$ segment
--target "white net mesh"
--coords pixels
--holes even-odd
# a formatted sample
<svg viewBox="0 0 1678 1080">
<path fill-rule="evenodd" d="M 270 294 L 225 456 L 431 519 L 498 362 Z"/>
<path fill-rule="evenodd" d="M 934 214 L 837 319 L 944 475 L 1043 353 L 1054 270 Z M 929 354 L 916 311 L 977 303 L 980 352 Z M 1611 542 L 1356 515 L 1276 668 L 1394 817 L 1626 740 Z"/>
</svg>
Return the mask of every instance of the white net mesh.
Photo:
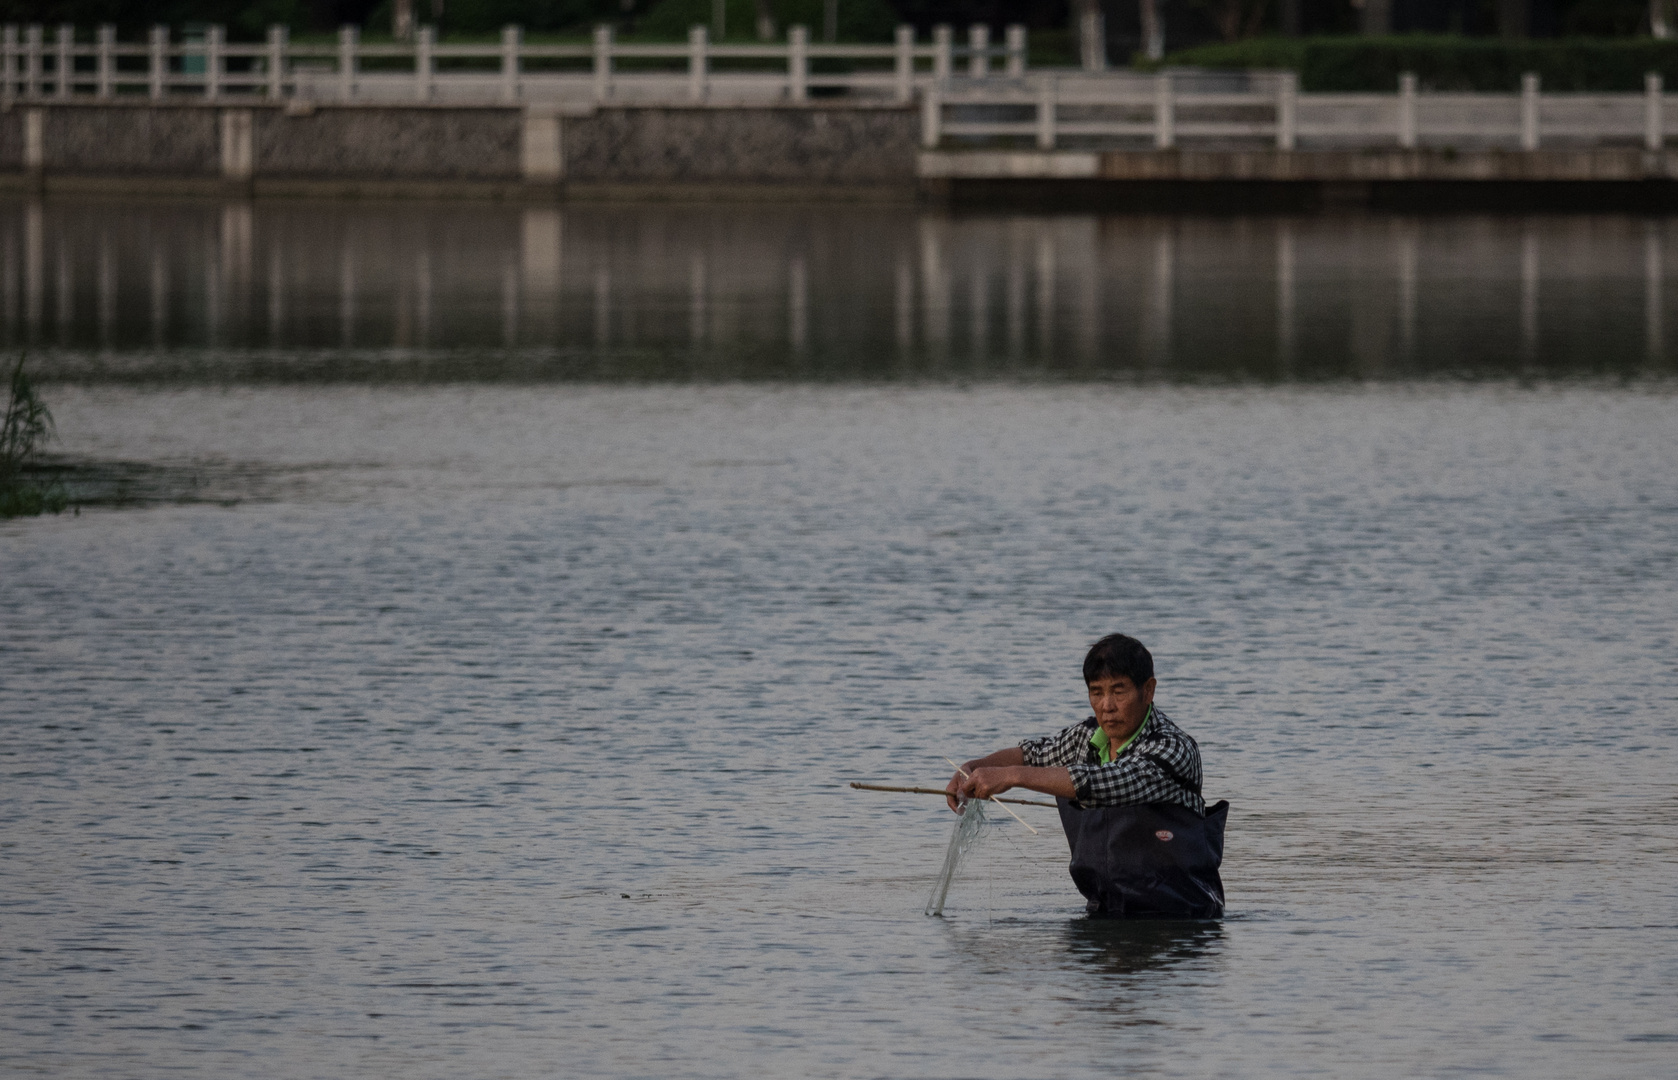
<svg viewBox="0 0 1678 1080">
<path fill-rule="evenodd" d="M 950 887 L 965 856 L 977 840 L 985 823 L 985 804 L 978 800 L 969 800 L 953 831 L 943 866 L 930 894 L 925 912 L 929 916 L 941 916 Z"/>
</svg>

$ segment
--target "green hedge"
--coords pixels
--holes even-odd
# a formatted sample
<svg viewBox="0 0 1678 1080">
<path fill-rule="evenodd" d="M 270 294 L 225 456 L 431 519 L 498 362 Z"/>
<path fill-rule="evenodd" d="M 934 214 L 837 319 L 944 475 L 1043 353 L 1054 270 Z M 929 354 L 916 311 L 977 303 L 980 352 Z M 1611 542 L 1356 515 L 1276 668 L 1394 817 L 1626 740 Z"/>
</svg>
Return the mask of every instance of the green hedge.
<svg viewBox="0 0 1678 1080">
<path fill-rule="evenodd" d="M 1668 87 L 1678 88 L 1678 42 L 1649 39 L 1566 39 L 1511 41 L 1441 36 L 1415 35 L 1411 36 L 1284 39 L 1268 38 L 1196 47 L 1171 54 L 1161 63 L 1166 66 L 1291 69 L 1298 72 L 1303 91 L 1389 91 L 1395 89 L 1400 73 L 1414 71 L 1422 88 L 1443 91 L 1515 91 L 1524 72 L 1537 72 L 1546 91 L 1642 91 L 1646 72 L 1662 73 Z"/>
</svg>

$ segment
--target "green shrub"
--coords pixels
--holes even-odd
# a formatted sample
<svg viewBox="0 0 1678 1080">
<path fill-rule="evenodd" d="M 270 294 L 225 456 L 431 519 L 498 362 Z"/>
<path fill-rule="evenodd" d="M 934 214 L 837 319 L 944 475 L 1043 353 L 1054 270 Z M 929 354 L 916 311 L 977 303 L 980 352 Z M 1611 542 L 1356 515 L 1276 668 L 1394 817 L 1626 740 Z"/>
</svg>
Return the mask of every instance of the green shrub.
<svg viewBox="0 0 1678 1080">
<path fill-rule="evenodd" d="M 1581 38 L 1515 41 L 1428 35 L 1404 35 L 1378 38 L 1362 37 L 1289 39 L 1263 38 L 1202 46 L 1170 54 L 1162 63 L 1167 66 L 1291 69 L 1299 73 L 1302 90 L 1323 92 L 1394 91 L 1401 73 L 1414 71 L 1423 90 L 1514 92 L 1524 72 L 1537 72 L 1546 91 L 1642 91 L 1646 72 L 1661 73 L 1669 86 L 1678 87 L 1678 40 Z"/>
<path fill-rule="evenodd" d="M 44 513 L 60 513 L 70 505 L 67 495 L 59 485 L 44 486 L 32 484 L 24 484 L 11 487 L 0 485 L 0 518 L 27 516 L 38 516 Z"/>
</svg>

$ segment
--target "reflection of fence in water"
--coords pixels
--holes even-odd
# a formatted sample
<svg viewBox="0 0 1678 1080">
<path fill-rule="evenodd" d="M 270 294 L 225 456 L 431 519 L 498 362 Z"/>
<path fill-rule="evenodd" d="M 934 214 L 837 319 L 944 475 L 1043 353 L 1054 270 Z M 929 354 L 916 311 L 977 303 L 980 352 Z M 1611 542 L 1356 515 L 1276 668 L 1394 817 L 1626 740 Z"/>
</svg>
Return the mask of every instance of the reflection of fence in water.
<svg viewBox="0 0 1678 1080">
<path fill-rule="evenodd" d="M 1588 361 L 1666 358 L 1666 223 L 1617 218 L 1429 221 L 1403 218 L 1207 220 L 1062 216 L 962 219 L 900 211 L 501 209 L 422 211 L 397 207 L 337 211 L 235 202 L 209 209 L 31 202 L 0 212 L 0 337 L 6 345 L 99 354 L 161 349 L 428 351 L 514 349 L 616 358 L 646 352 L 685 357 L 722 377 L 816 361 L 835 373 L 1088 372 L 1300 374 L 1323 365 L 1371 376 L 1481 351 L 1525 364 L 1574 352 Z"/>
</svg>

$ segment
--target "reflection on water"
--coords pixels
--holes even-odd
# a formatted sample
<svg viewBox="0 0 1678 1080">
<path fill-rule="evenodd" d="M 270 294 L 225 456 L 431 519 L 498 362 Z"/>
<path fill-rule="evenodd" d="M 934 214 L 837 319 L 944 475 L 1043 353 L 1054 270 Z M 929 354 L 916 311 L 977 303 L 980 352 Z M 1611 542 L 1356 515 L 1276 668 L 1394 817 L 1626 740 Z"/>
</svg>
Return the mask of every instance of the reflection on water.
<svg viewBox="0 0 1678 1080">
<path fill-rule="evenodd" d="M 975 927 L 952 924 L 948 937 L 959 958 L 974 970 L 999 974 L 1019 969 L 1022 963 L 1038 966 L 1079 987 L 1093 1005 L 1104 1007 L 1118 1002 L 1152 976 L 1213 963 L 1226 938 L 1222 921 L 1092 919 L 1080 916 L 1063 922 L 1030 921 L 1030 907 L 1022 903 L 1016 910 L 1024 919 L 988 920 Z M 1061 875 L 1045 875 L 1040 879 L 1061 887 L 1050 895 L 1064 901 L 1065 883 Z M 984 883 L 966 879 L 956 892 L 983 895 Z M 1037 895 L 1032 901 L 1041 908 L 1045 897 Z"/>
<path fill-rule="evenodd" d="M 474 379 L 1035 377 L 1272 380 L 1403 377 L 1414 374 L 1623 375 L 1671 371 L 1673 220 L 1623 217 L 1235 218 L 1004 215 L 957 217 L 901 207 L 515 207 L 463 204 L 158 203 L 15 201 L 0 203 L 0 342 L 45 353 L 46 374 L 82 379 Z"/>
<path fill-rule="evenodd" d="M 1221 922 L 1165 920 L 1133 921 L 1081 919 L 1067 922 L 1064 932 L 1066 954 L 1083 969 L 1115 981 L 1115 989 L 1134 976 L 1207 959 L 1222 944 L 1224 933 Z"/>
</svg>

